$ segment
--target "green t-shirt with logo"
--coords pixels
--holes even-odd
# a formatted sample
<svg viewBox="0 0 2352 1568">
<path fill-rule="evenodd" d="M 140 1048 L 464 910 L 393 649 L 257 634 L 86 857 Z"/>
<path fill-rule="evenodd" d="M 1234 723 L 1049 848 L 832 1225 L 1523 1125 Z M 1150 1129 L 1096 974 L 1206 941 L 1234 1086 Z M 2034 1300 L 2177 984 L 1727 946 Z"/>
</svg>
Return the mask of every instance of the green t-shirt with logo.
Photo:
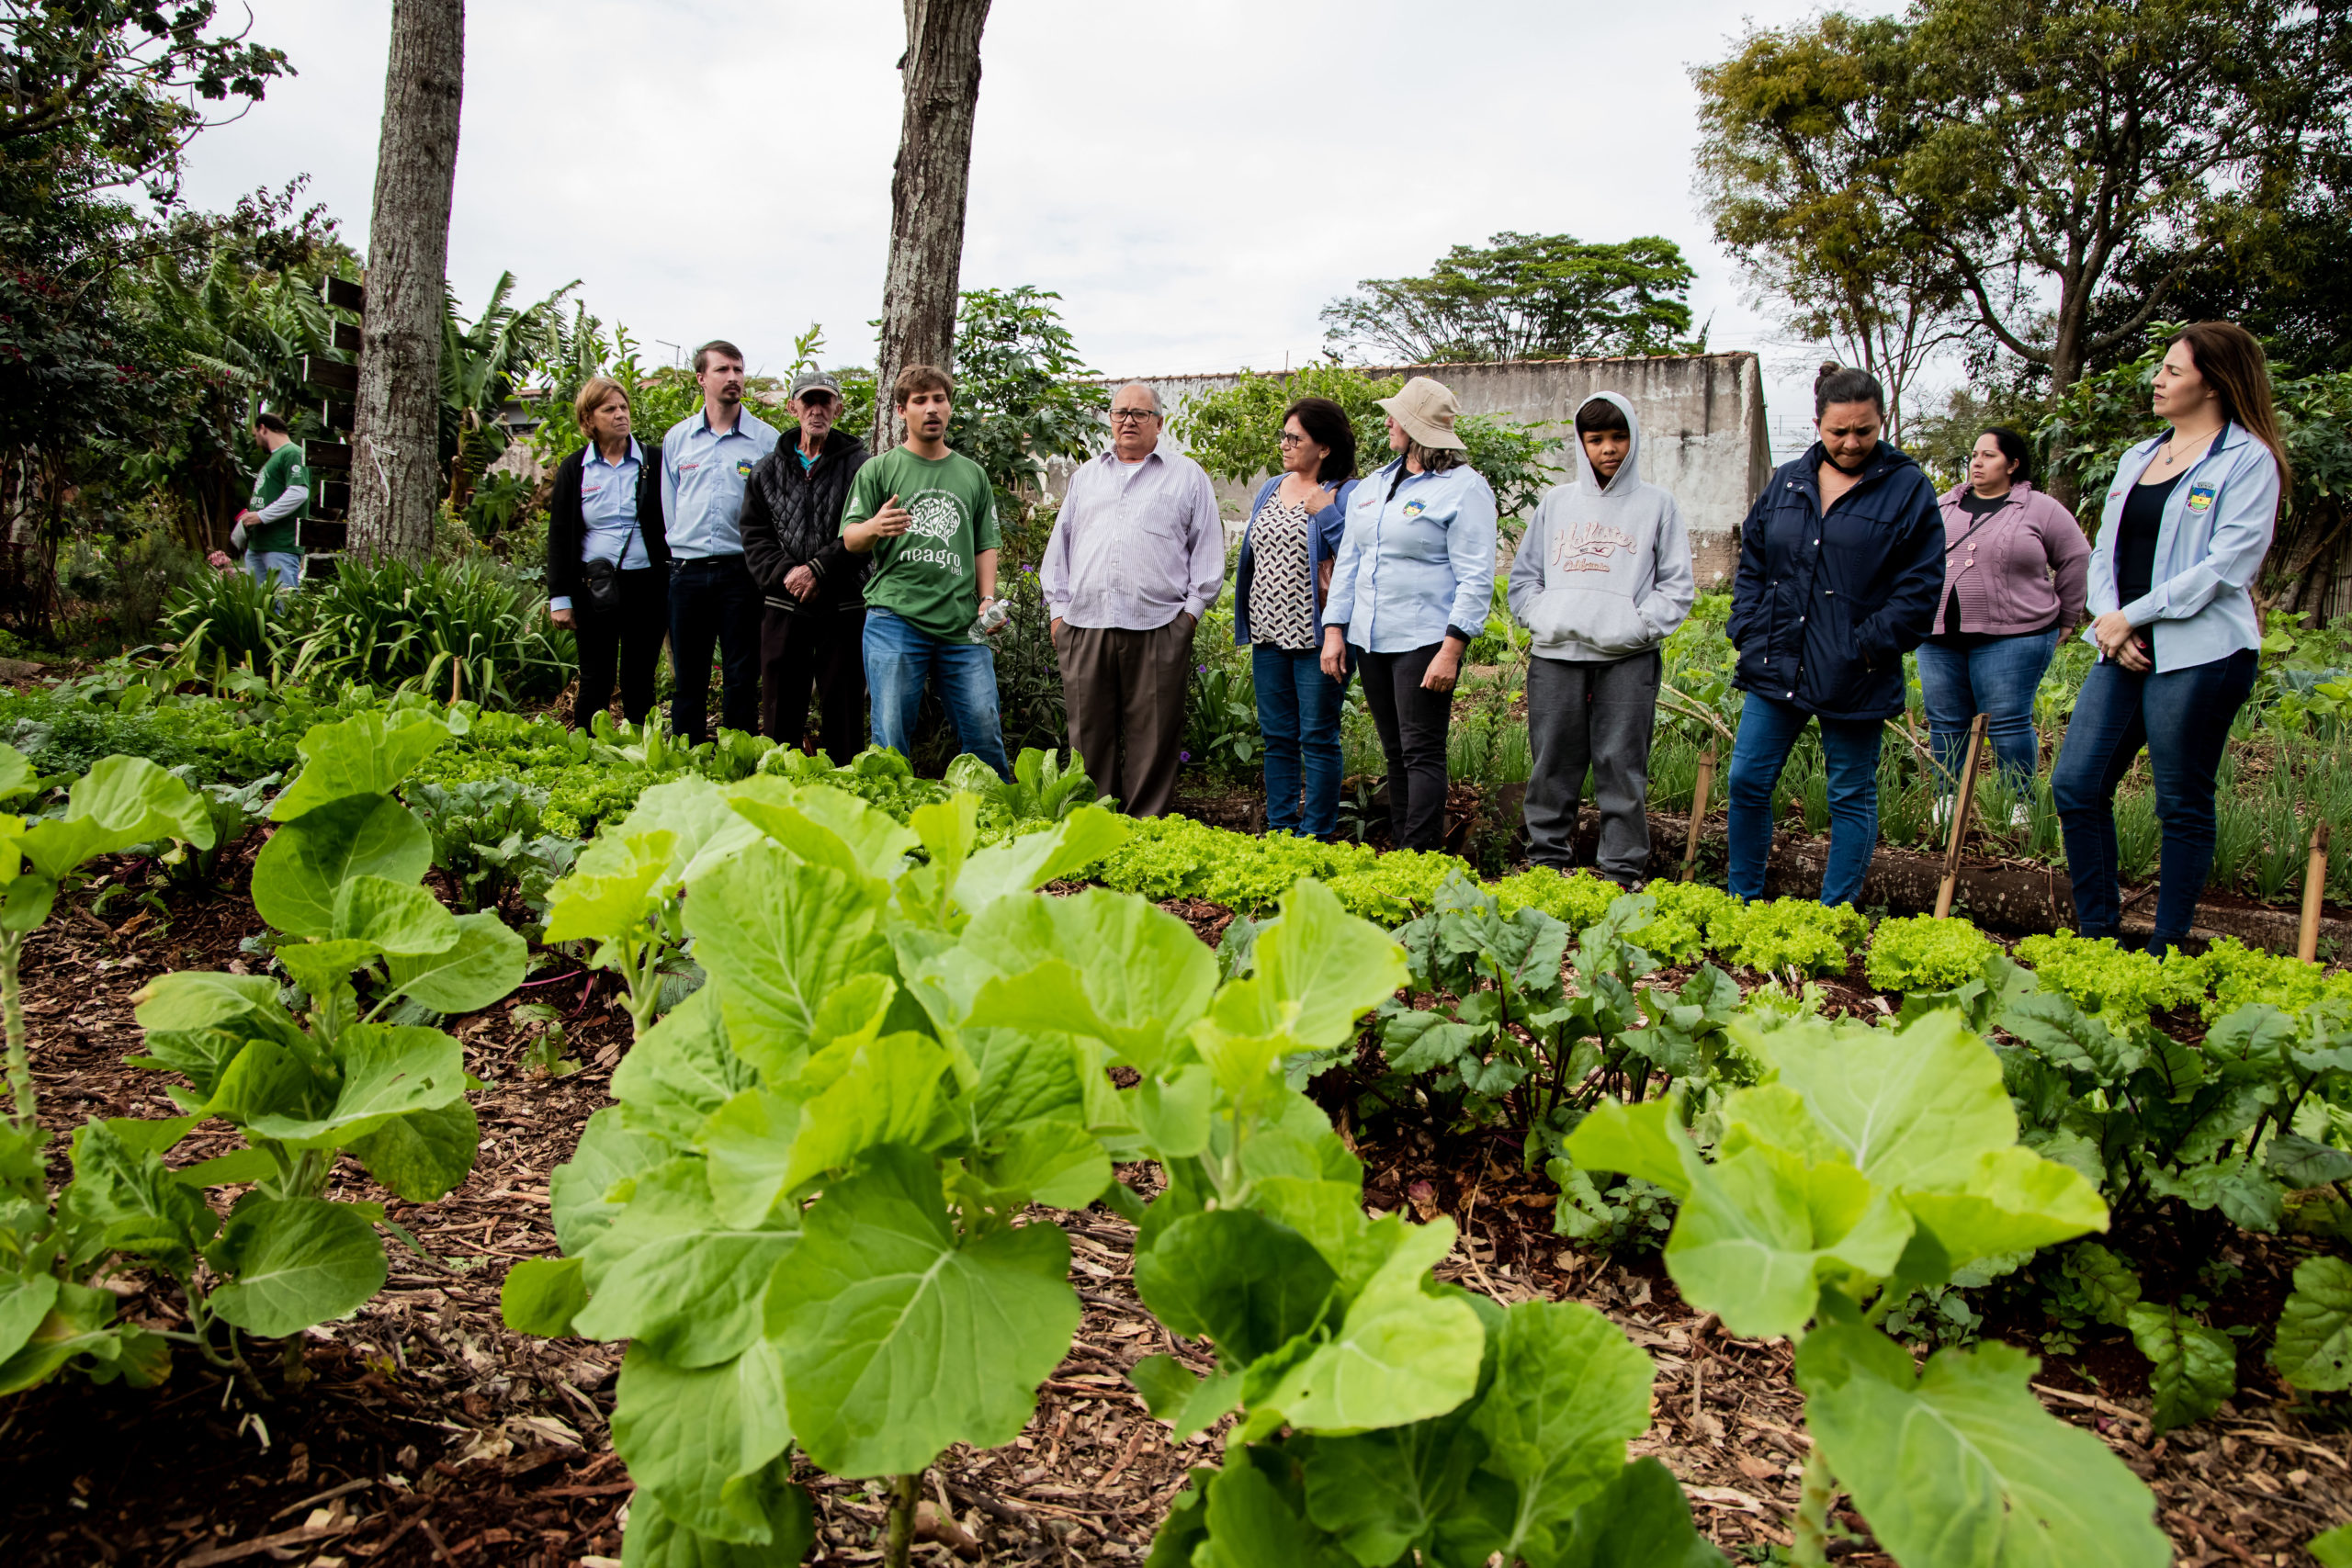
<svg viewBox="0 0 2352 1568">
<path fill-rule="evenodd" d="M 256 513 L 276 501 L 290 487 L 311 488 L 311 478 L 299 444 L 288 440 L 275 450 L 257 473 L 248 508 Z M 249 551 L 294 552 L 299 548 L 299 521 L 310 515 L 310 502 L 307 498 L 287 515 L 266 524 L 247 523 L 245 548 Z"/>
<path fill-rule="evenodd" d="M 913 518 L 908 533 L 878 543 L 874 552 L 875 567 L 864 592 L 868 607 L 888 610 L 932 636 L 944 639 L 965 637 L 978 613 L 978 552 L 999 547 L 1000 536 L 989 480 L 978 464 L 955 452 L 937 461 L 922 458 L 902 446 L 865 464 L 855 475 L 843 513 L 842 529 L 873 517 L 894 495 Z"/>
</svg>

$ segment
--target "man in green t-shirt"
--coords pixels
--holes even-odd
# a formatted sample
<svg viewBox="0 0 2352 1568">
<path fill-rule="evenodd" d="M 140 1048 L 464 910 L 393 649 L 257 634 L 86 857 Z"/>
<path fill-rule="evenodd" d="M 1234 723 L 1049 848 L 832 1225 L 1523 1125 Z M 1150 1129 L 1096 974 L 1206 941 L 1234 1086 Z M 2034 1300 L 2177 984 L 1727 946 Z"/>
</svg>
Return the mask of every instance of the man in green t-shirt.
<svg viewBox="0 0 2352 1568">
<path fill-rule="evenodd" d="M 246 569 L 257 583 L 267 583 L 274 577 L 283 589 L 298 586 L 302 570 L 298 525 L 310 514 L 311 478 L 300 446 L 293 441 L 284 419 L 266 412 L 256 414 L 253 432 L 267 457 L 256 475 L 247 509 L 239 514 L 232 542 L 241 538 Z"/>
<path fill-rule="evenodd" d="M 899 373 L 892 394 L 908 433 L 903 446 L 865 463 L 853 481 L 842 516 L 842 537 L 847 550 L 876 558 L 865 586 L 863 652 L 871 706 L 873 742 L 909 756 L 921 698 L 932 675 L 964 752 L 977 756 L 1010 780 L 1001 736 L 992 651 L 985 640 L 1002 624 L 1001 611 L 993 614 L 999 533 L 989 480 L 981 467 L 945 446 L 953 387 L 945 372 L 919 364 Z"/>
</svg>

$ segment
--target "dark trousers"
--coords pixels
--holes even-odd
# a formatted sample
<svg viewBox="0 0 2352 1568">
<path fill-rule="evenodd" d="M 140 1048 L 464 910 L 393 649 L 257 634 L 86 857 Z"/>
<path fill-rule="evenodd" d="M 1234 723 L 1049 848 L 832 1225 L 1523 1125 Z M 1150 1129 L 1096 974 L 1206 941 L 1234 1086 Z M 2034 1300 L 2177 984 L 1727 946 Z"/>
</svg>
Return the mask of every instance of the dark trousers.
<svg viewBox="0 0 2352 1568">
<path fill-rule="evenodd" d="M 740 554 L 675 560 L 673 566 L 669 599 L 671 651 L 674 686 L 671 716 L 671 732 L 695 745 L 707 740 L 707 690 L 714 649 L 721 655 L 723 688 L 721 727 L 749 733 L 754 730 L 759 719 L 761 633 L 764 599 Z"/>
<path fill-rule="evenodd" d="M 794 610 L 765 607 L 761 643 L 762 733 L 783 745 L 798 746 L 803 741 L 812 686 L 818 702 L 820 744 L 836 766 L 847 766 L 865 745 L 866 694 L 863 649 L 865 613 L 862 603 L 841 605 L 804 604 Z"/>
<path fill-rule="evenodd" d="M 1071 742 L 1097 791 L 1116 796 L 1132 818 L 1165 815 L 1172 803 L 1181 753 L 1193 631 L 1182 615 L 1162 627 L 1148 630 L 1079 627 L 1065 622 L 1056 639 Z"/>
<path fill-rule="evenodd" d="M 2148 750 L 2162 841 L 2153 943 L 2168 944 L 2188 934 L 2214 855 L 2216 774 L 2233 721 L 2256 680 L 2258 655 L 2242 649 L 2222 660 L 2164 673 L 2132 673 L 2109 659 L 2095 664 L 2080 690 L 2052 776 L 2052 801 L 2061 820 L 2080 935 L 2116 936 L 2121 917 L 2113 798 L 2117 786 L 2143 746 Z"/>
<path fill-rule="evenodd" d="M 661 566 L 618 572 L 620 602 L 616 610 L 601 613 L 589 608 L 583 597 L 574 598 L 575 635 L 579 659 L 579 682 L 571 711 L 572 728 L 587 728 L 594 715 L 608 708 L 615 687 L 616 668 L 624 714 L 630 724 L 642 724 L 654 706 L 658 661 L 668 624 L 667 573 Z"/>
<path fill-rule="evenodd" d="M 1572 840 L 1586 776 L 1591 773 L 1601 823 L 1595 866 L 1604 876 L 1631 888 L 1645 879 L 1649 849 L 1646 807 L 1646 775 L 1662 673 L 1662 654 L 1652 650 L 1611 661 L 1592 661 L 1531 658 L 1526 687 L 1532 765 L 1523 808 L 1532 861 L 1565 870 L 1574 864 Z"/>
<path fill-rule="evenodd" d="M 1442 642 L 1399 653 L 1353 652 L 1363 676 L 1364 695 L 1385 756 L 1392 835 L 1396 848 L 1435 851 L 1442 848 L 1444 835 L 1452 694 L 1424 690 L 1420 683 Z"/>
</svg>

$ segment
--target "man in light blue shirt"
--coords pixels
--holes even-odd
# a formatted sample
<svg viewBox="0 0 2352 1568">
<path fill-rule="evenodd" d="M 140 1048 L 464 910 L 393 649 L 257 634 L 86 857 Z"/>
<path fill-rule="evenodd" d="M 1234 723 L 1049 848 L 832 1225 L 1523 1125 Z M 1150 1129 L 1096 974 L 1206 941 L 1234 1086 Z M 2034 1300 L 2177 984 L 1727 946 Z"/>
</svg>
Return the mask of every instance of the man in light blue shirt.
<svg viewBox="0 0 2352 1568">
<path fill-rule="evenodd" d="M 744 362 L 739 348 L 717 339 L 696 349 L 694 367 L 705 399 L 700 411 L 672 427 L 663 443 L 662 481 L 668 545 L 673 557 L 670 593 L 670 642 L 674 686 L 670 727 L 691 745 L 707 739 L 707 689 L 714 648 L 722 657 L 722 727 L 752 733 L 758 729 L 762 593 L 744 561 L 739 522 L 750 472 L 779 442 L 777 431 L 743 409 Z"/>
</svg>

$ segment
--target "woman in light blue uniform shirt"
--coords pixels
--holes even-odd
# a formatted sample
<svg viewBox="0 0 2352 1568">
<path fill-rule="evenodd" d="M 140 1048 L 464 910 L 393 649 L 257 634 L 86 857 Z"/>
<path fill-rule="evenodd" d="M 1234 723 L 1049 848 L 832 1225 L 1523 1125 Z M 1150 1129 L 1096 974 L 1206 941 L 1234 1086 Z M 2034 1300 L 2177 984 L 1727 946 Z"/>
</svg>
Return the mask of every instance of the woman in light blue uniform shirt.
<svg viewBox="0 0 2352 1568">
<path fill-rule="evenodd" d="M 1389 446 L 1399 457 L 1358 485 L 1349 505 L 1324 615 L 1323 671 L 1336 680 L 1345 673 L 1351 649 L 1363 674 L 1365 699 L 1385 753 L 1392 832 L 1396 847 L 1436 851 L 1443 842 L 1450 712 L 1464 651 L 1486 625 L 1495 571 L 1497 502 L 1488 482 L 1470 466 L 1454 428 L 1459 407 L 1452 391 L 1431 378 L 1416 377 L 1379 406 L 1387 413 Z"/>
<path fill-rule="evenodd" d="M 2125 453 L 2109 485 L 2089 567 L 2087 610 L 2095 619 L 2084 635 L 2101 653 L 2076 702 L 2052 779 L 2054 804 L 2061 818 L 2080 935 L 2119 938 L 2120 913 L 2113 793 L 2143 745 L 2148 751 L 2163 842 L 2151 951 L 2160 956 L 2188 933 L 2215 852 L 2215 777 L 2233 720 L 2256 679 L 2261 631 L 2250 590 L 2269 546 L 2290 472 L 2280 441 L 2264 353 L 2252 334 L 2230 322 L 2188 325 L 2172 337 L 2154 380 L 2153 411 L 2172 427 Z"/>
</svg>

